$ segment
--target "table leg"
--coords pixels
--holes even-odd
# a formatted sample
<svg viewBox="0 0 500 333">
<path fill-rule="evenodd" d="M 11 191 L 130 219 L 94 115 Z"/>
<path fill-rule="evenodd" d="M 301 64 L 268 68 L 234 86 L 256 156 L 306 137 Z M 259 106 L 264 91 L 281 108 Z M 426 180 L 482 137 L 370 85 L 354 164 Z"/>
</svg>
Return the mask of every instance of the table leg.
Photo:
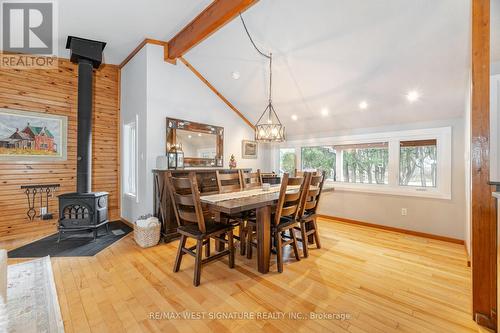
<svg viewBox="0 0 500 333">
<path fill-rule="evenodd" d="M 225 245 L 224 243 L 217 240 L 215 240 L 215 249 L 217 252 L 221 252 L 225 250 Z M 215 212 L 215 218 L 218 223 L 227 223 L 227 222 L 220 212 Z M 220 235 L 223 236 L 225 235 Z"/>
<path fill-rule="evenodd" d="M 258 271 L 263 274 L 269 273 L 270 257 L 270 242 L 271 234 L 270 236 L 271 222 L 271 206 L 265 206 L 257 209 L 257 222 L 256 226 L 257 236 L 257 255 Z"/>
</svg>

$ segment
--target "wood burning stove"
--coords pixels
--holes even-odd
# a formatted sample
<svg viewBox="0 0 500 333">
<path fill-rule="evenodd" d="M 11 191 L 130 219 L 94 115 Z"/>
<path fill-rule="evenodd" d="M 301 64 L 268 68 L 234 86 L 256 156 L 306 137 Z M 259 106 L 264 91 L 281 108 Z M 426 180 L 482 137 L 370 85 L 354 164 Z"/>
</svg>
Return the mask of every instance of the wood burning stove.
<svg viewBox="0 0 500 333">
<path fill-rule="evenodd" d="M 102 62 L 102 52 L 107 43 L 69 36 L 65 47 L 71 51 L 71 61 L 78 64 L 78 120 L 77 143 L 77 192 L 58 195 L 59 203 L 59 223 L 58 228 L 59 232 L 58 243 L 63 232 L 69 231 L 92 230 L 96 240 L 98 228 L 105 225 L 108 231 L 108 192 L 91 192 L 92 150 L 92 120 L 93 88 L 93 70 L 99 67 Z"/>
</svg>

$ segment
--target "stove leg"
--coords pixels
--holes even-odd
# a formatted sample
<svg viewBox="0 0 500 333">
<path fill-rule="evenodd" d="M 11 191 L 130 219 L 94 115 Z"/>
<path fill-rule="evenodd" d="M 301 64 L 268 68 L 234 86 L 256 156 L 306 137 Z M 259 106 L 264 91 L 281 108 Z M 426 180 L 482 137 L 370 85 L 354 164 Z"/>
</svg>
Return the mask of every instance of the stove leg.
<svg viewBox="0 0 500 333">
<path fill-rule="evenodd" d="M 60 243 L 61 237 L 61 235 L 62 231 L 60 230 L 59 229 L 58 236 L 57 243 Z"/>
<path fill-rule="evenodd" d="M 93 232 L 93 241 L 95 242 L 97 238 L 97 228 L 95 228 Z"/>
<path fill-rule="evenodd" d="M 109 223 L 106 223 L 106 233 L 109 234 Z"/>
</svg>

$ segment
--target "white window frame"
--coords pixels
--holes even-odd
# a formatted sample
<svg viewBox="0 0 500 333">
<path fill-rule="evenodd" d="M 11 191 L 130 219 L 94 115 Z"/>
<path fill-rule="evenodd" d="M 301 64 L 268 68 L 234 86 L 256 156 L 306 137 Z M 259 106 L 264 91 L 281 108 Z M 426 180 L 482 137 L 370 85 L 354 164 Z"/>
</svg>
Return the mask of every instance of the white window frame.
<svg viewBox="0 0 500 333">
<path fill-rule="evenodd" d="M 122 182 L 124 191 L 124 195 L 133 198 L 139 204 L 138 187 L 138 166 L 139 168 L 138 157 L 138 115 L 136 115 L 134 120 L 123 124 L 123 142 L 124 154 L 128 154 L 128 152 L 124 152 L 127 150 L 126 145 L 128 144 L 126 134 L 128 130 L 126 128 L 135 128 L 135 173 L 134 177 L 135 185 L 135 192 L 126 191 L 127 187 L 129 187 L 125 185 L 129 182 L 128 178 L 128 174 L 124 169 Z M 126 162 L 124 156 L 123 167 L 127 168 Z"/>
<path fill-rule="evenodd" d="M 452 127 L 441 127 L 424 129 L 363 134 L 349 136 L 327 137 L 312 139 L 292 140 L 278 145 L 273 155 L 277 157 L 277 166 L 279 169 L 279 149 L 284 148 L 295 148 L 297 152 L 303 147 L 354 144 L 364 144 L 377 142 L 388 142 L 389 152 L 388 175 L 388 184 L 371 184 L 351 183 L 327 181 L 325 186 L 332 187 L 339 191 L 365 192 L 370 193 L 433 198 L 451 200 L 452 158 Z M 399 185 L 399 171 L 400 141 L 406 141 L 427 140 L 430 139 L 436 139 L 437 143 L 437 154 L 438 164 L 437 187 L 404 186 Z M 296 154 L 296 166 L 302 166 L 301 154 Z M 337 178 L 340 174 L 341 158 L 337 157 Z"/>
</svg>

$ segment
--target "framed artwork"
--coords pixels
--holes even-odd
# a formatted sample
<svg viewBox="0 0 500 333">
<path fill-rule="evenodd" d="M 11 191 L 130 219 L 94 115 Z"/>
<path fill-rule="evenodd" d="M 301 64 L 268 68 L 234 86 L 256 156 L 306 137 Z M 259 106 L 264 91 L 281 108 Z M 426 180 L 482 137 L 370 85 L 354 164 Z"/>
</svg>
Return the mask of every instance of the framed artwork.
<svg viewBox="0 0 500 333">
<path fill-rule="evenodd" d="M 28 112 L 2 108 L 0 108 L 0 161 L 58 161 L 67 159 L 67 116 L 52 115 L 45 113 Z"/>
<path fill-rule="evenodd" d="M 258 154 L 258 143 L 255 141 L 246 140 L 242 140 L 242 158 L 245 159 L 256 159 Z"/>
</svg>

